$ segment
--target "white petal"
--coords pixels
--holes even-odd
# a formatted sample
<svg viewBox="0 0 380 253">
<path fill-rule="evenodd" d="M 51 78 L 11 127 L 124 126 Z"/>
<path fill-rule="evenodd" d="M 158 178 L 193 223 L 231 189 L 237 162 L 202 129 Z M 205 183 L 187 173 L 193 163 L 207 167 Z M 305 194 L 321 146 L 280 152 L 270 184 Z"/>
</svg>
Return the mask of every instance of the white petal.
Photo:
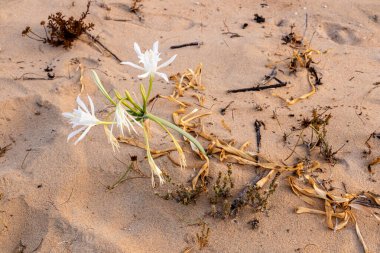
<svg viewBox="0 0 380 253">
<path fill-rule="evenodd" d="M 80 98 L 79 96 L 78 96 L 76 101 L 80 108 L 86 112 L 89 113 L 91 112 L 89 112 L 87 107 L 84 103 Z"/>
<path fill-rule="evenodd" d="M 90 104 L 91 110 L 91 114 L 94 115 L 95 114 L 95 110 L 93 102 L 90 96 L 88 94 L 88 99 Z"/>
<path fill-rule="evenodd" d="M 177 55 L 175 55 L 170 58 L 170 59 L 159 66 L 158 65 L 157 70 L 161 68 L 165 67 L 171 64 L 175 59 Z"/>
<path fill-rule="evenodd" d="M 67 142 L 73 137 L 79 133 L 79 132 L 83 131 L 86 127 L 82 127 L 72 132 L 68 135 Z"/>
<path fill-rule="evenodd" d="M 73 113 L 66 112 L 61 114 L 66 118 L 70 119 L 74 118 L 74 117 Z"/>
<path fill-rule="evenodd" d="M 161 72 L 155 72 L 155 74 L 156 74 L 166 81 L 167 82 L 169 82 L 168 78 L 166 74 Z"/>
<path fill-rule="evenodd" d="M 155 184 L 154 175 L 152 171 L 151 181 L 152 183 L 152 187 L 155 188 Z"/>
<path fill-rule="evenodd" d="M 144 70 L 144 68 L 138 65 L 131 62 L 121 62 L 120 64 L 124 65 L 128 65 L 135 68 L 140 70 Z"/>
<path fill-rule="evenodd" d="M 116 123 L 112 124 L 111 123 L 111 128 L 110 132 L 113 133 L 113 128 L 115 124 Z M 114 118 L 114 123 L 116 120 L 116 115 Z M 106 127 L 107 129 L 109 128 L 107 127 Z"/>
<path fill-rule="evenodd" d="M 154 53 L 157 54 L 158 54 L 158 48 L 159 42 L 157 41 L 153 43 L 153 47 L 152 48 Z"/>
<path fill-rule="evenodd" d="M 139 75 L 138 74 L 138 78 L 142 79 L 148 77 L 151 73 L 150 72 L 146 72 L 146 73 Z"/>
<path fill-rule="evenodd" d="M 135 41 L 134 45 L 134 49 L 136 53 L 138 56 L 142 55 L 142 54 L 141 50 L 139 46 Z"/>
<path fill-rule="evenodd" d="M 87 127 L 87 128 L 75 142 L 74 144 L 76 145 L 77 143 L 83 139 L 92 127 L 93 126 L 91 126 Z"/>
</svg>

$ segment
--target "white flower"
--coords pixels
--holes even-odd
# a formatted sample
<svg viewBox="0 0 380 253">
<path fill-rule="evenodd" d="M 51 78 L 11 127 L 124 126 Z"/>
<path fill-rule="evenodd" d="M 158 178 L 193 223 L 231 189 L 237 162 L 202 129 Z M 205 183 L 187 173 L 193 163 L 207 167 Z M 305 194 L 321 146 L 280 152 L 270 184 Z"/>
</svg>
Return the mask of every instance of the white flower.
<svg viewBox="0 0 380 253">
<path fill-rule="evenodd" d="M 172 56 L 169 60 L 158 66 L 158 62 L 162 60 L 159 56 L 161 55 L 158 51 L 158 41 L 157 41 L 153 44 L 153 48 L 145 51 L 145 53 L 142 53 L 140 48 L 138 44 L 134 42 L 134 49 L 139 59 L 139 63 L 143 63 L 143 67 L 138 65 L 131 62 L 121 62 L 121 64 L 128 65 L 137 69 L 142 70 L 145 72 L 145 73 L 138 76 L 140 79 L 148 77 L 152 77 L 155 75 L 157 75 L 164 79 L 167 83 L 168 82 L 168 78 L 166 74 L 161 72 L 158 72 L 158 70 L 165 67 L 169 65 L 173 62 L 177 55 Z"/>
<path fill-rule="evenodd" d="M 118 141 L 106 125 L 104 125 L 104 129 L 107 137 L 108 137 L 108 141 L 111 145 L 113 149 L 114 153 L 116 149 L 118 152 L 120 147 L 120 146 Z"/>
<path fill-rule="evenodd" d="M 69 119 L 69 121 L 72 125 L 72 129 L 78 126 L 83 126 L 78 129 L 74 130 L 73 132 L 68 135 L 67 141 L 68 141 L 73 137 L 83 131 L 83 132 L 80 136 L 75 142 L 75 144 L 76 144 L 83 139 L 92 127 L 103 122 L 96 118 L 95 113 L 94 105 L 89 95 L 88 98 L 91 109 L 91 113 L 89 110 L 82 100 L 81 100 L 79 96 L 78 96 L 76 101 L 78 105 L 78 109 L 74 109 L 73 112 L 70 112 L 62 113 L 63 116 Z"/>
<path fill-rule="evenodd" d="M 162 185 L 165 181 L 163 177 L 163 174 L 159 167 L 156 164 L 152 156 L 151 155 L 150 151 L 147 151 L 147 156 L 148 162 L 150 166 L 152 174 L 151 180 L 152 182 L 152 187 L 155 187 L 155 183 L 154 176 L 155 174 L 159 179 L 160 185 Z"/>
<path fill-rule="evenodd" d="M 119 102 L 116 106 L 115 113 L 115 117 L 114 121 L 115 121 L 117 126 L 119 129 L 121 134 L 124 136 L 124 128 L 125 126 L 128 130 L 130 134 L 131 133 L 131 129 L 137 134 L 138 134 L 133 125 L 131 121 L 132 121 L 141 127 L 141 124 L 135 120 L 133 116 L 132 116 L 126 111 L 121 102 Z M 113 127 L 113 126 L 112 124 L 111 131 L 112 133 Z"/>
</svg>

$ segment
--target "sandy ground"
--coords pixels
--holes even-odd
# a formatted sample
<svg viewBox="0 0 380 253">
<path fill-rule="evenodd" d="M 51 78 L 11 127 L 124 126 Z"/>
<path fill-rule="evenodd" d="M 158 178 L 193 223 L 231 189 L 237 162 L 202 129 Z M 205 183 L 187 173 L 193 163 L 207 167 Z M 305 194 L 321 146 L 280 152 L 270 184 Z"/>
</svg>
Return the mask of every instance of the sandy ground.
<svg viewBox="0 0 380 253">
<path fill-rule="evenodd" d="M 316 107 L 331 106 L 332 117 L 328 134 L 331 144 L 337 148 L 348 141 L 338 156 L 342 161 L 333 167 L 324 163 L 325 177 L 332 179 L 334 186 L 341 187 L 343 181 L 351 193 L 366 190 L 380 192 L 379 171 L 370 180 L 366 165 L 380 150 L 375 144 L 371 156 L 363 159 L 364 142 L 373 131 L 379 130 L 379 89 L 368 94 L 374 83 L 380 81 L 380 21 L 375 19 L 380 15 L 380 3 L 374 0 L 350 1 L 186 1 L 142 1 L 143 22 L 127 10 L 131 1 L 104 1 L 112 10 L 100 7 L 101 0 L 93 4 L 88 20 L 95 24 L 94 34 L 123 60 L 137 61 L 132 46 L 136 40 L 144 49 L 151 47 L 152 42 L 159 40 L 163 60 L 178 53 L 176 62 L 164 70 L 170 75 L 203 63 L 203 81 L 206 87 L 206 106 L 214 114 L 207 119 L 210 131 L 223 138 L 235 138 L 238 144 L 250 140 L 255 143 L 253 123 L 257 118 L 267 125 L 263 133 L 262 152 L 277 162 L 289 155 L 289 149 L 283 145 L 282 135 Z M 135 179 L 126 182 L 112 191 L 106 191 L 105 186 L 113 183 L 126 168 L 114 156 L 129 164 L 129 154 L 138 156 L 141 169 L 149 174 L 143 151 L 124 145 L 119 153 L 114 154 L 105 137 L 101 127 L 93 129 L 83 142 L 76 146 L 65 141 L 70 127 L 60 113 L 72 110 L 76 106 L 75 99 L 80 92 L 79 73 L 76 69 L 75 58 L 86 67 L 84 79 L 86 86 L 84 93 L 93 96 L 97 108 L 103 109 L 106 103 L 90 78 L 89 68 L 96 69 L 107 88 L 127 88 L 137 91 L 136 70 L 118 64 L 112 57 L 88 44 L 86 38 L 76 42 L 71 50 L 57 48 L 21 37 L 21 32 L 28 24 L 35 32 L 43 33 L 39 23 L 51 13 L 61 11 L 67 15 L 78 16 L 85 7 L 86 1 L 30 0 L 0 0 L 0 147 L 11 144 L 10 149 L 0 159 L 0 252 L 181 252 L 187 247 L 193 247 L 193 253 L 199 250 L 194 236 L 200 232 L 200 227 L 187 225 L 198 221 L 210 209 L 206 195 L 194 205 L 185 206 L 156 197 L 148 179 Z M 280 186 L 271 199 L 267 213 L 252 214 L 248 208 L 235 219 L 223 220 L 204 218 L 211 230 L 208 246 L 202 252 L 363 252 L 352 223 L 343 231 L 333 232 L 327 228 L 323 216 L 295 214 L 294 208 L 304 203 L 291 192 L 284 175 L 279 181 Z M 305 13 L 308 13 L 307 39 L 315 32 L 312 43 L 313 48 L 329 52 L 321 57 L 318 68 L 323 74 L 323 85 L 319 87 L 316 95 L 291 107 L 285 106 L 283 101 L 270 95 L 272 91 L 226 94 L 226 89 L 250 87 L 271 70 L 265 67 L 268 62 L 283 59 L 291 54 L 290 48 L 281 44 L 281 36 L 289 32 L 289 25 L 294 22 L 299 33 L 303 32 L 305 25 Z M 371 252 L 380 252 L 380 225 L 366 213 L 358 217 L 362 232 Z M 282 79 L 292 82 L 288 87 L 275 90 L 280 94 L 290 97 L 304 94 L 309 88 L 304 76 L 291 77 L 281 74 Z M 187 182 L 191 166 L 183 172 L 164 157 L 156 161 L 178 181 Z M 249 181 L 255 173 L 248 167 L 236 167 L 233 176 L 239 186 Z M 160 99 L 154 106 L 153 112 L 167 119 L 175 107 Z M 44 68 L 51 66 L 56 76 L 55 80 L 20 80 L 23 74 L 29 77 L 47 77 Z M 203 46 L 169 50 L 170 45 L 202 40 Z M 173 85 L 158 81 L 153 93 L 170 94 Z M 211 175 L 215 177 L 217 170 L 227 168 L 214 160 L 211 164 Z M 168 147 L 167 139 L 154 138 L 153 147 Z M 247 224 L 253 217 L 261 220 L 257 230 L 251 230 Z M 255 12 L 267 18 L 263 25 L 252 21 Z M 223 117 L 232 127 L 231 134 L 219 125 Z M 221 33 L 226 32 L 225 23 L 230 31 L 239 33 L 242 37 L 233 38 Z M 230 110 L 223 116 L 218 111 L 230 102 L 234 101 Z M 277 112 L 281 127 L 271 118 L 273 109 Z M 128 19 L 126 22 L 107 20 L 106 16 L 115 19 Z M 248 23 L 248 28 L 241 29 L 242 23 Z M 258 104 L 262 107 L 262 111 L 255 110 Z M 283 26 L 275 25 L 284 20 Z"/>
</svg>

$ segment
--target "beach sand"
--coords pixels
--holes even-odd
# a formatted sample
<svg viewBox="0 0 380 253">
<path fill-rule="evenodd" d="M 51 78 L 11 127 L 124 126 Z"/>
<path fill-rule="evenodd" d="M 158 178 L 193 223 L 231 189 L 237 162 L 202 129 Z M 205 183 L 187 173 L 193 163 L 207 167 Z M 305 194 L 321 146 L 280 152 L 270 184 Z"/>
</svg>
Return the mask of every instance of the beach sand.
<svg viewBox="0 0 380 253">
<path fill-rule="evenodd" d="M 190 247 L 192 252 L 200 252 L 195 234 L 201 231 L 201 226 L 192 225 L 203 219 L 210 228 L 209 244 L 201 252 L 364 252 L 352 223 L 336 233 L 328 228 L 324 216 L 295 213 L 295 207 L 306 204 L 290 190 L 285 173 L 278 180 L 279 186 L 271 198 L 267 212 L 254 213 L 248 208 L 242 210 L 236 218 L 221 220 L 204 215 L 211 210 L 207 194 L 188 206 L 159 198 L 154 192 L 165 193 L 165 187 L 153 189 L 149 177 L 128 180 L 111 191 L 105 190 L 125 171 L 131 155 L 137 155 L 139 167 L 145 174 L 151 175 L 143 150 L 122 144 L 119 153 L 114 153 L 106 138 L 102 127 L 96 127 L 76 146 L 65 141 L 72 128 L 61 115 L 76 107 L 75 99 L 81 92 L 79 61 L 84 67 L 84 90 L 81 96 L 86 102 L 86 94 L 92 97 L 98 110 L 106 108 L 106 102 L 92 80 L 90 70 L 96 70 L 107 89 L 138 91 L 138 71 L 120 63 L 83 35 L 68 51 L 22 37 L 20 32 L 28 25 L 37 33 L 44 34 L 43 28 L 38 24 L 50 14 L 58 11 L 78 17 L 86 6 L 87 1 L 29 0 L 2 0 L 0 7 L 0 148 L 10 144 L 9 149 L 0 158 L 0 252 L 181 252 Z M 328 129 L 328 138 L 335 150 L 346 144 L 337 155 L 339 161 L 334 167 L 323 161 L 323 178 L 331 179 L 333 187 L 342 188 L 342 181 L 350 192 L 372 191 L 380 193 L 380 173 L 375 166 L 371 179 L 367 167 L 369 161 L 380 154 L 379 143 L 374 140 L 371 154 L 364 159 L 365 142 L 371 133 L 379 130 L 380 89 L 371 90 L 380 79 L 380 3 L 372 0 L 352 1 L 230 1 L 186 1 L 142 1 L 140 11 L 142 19 L 128 10 L 132 1 L 103 1 L 93 2 L 87 21 L 96 24 L 91 33 L 123 60 L 137 62 L 132 43 L 137 42 L 146 50 L 158 39 L 163 60 L 178 54 L 174 63 L 162 71 L 172 75 L 203 63 L 202 80 L 205 86 L 206 108 L 213 114 L 204 120 L 208 130 L 221 138 L 234 138 L 239 145 L 249 140 L 254 151 L 256 139 L 253 123 L 256 119 L 264 122 L 261 153 L 278 163 L 287 157 L 297 138 L 295 134 L 288 138 L 292 145 L 284 146 L 283 135 L 305 117 L 310 116 L 313 108 L 329 106 L 332 116 Z M 305 38 L 312 41 L 312 48 L 325 52 L 316 66 L 323 78 L 316 95 L 289 107 L 280 99 L 271 95 L 273 91 L 287 98 L 299 96 L 310 91 L 305 72 L 289 77 L 285 64 L 279 65 L 279 78 L 291 84 L 275 90 L 228 94 L 227 90 L 252 86 L 269 73 L 268 63 L 287 58 L 293 53 L 290 47 L 282 44 L 281 37 L 290 32 L 290 24 L 296 23 L 295 31 L 302 35 L 305 29 L 305 13 L 308 17 Z M 357 216 L 362 234 L 371 252 L 380 252 L 380 226 L 373 217 L 359 211 Z M 186 183 L 199 165 L 187 146 L 188 168 L 182 170 L 164 157 L 156 162 L 178 182 Z M 233 166 L 234 194 L 255 175 L 258 170 L 250 166 Z M 168 120 L 177 106 L 159 98 L 151 111 Z M 156 80 L 153 94 L 171 95 L 174 84 Z M 156 148 L 170 147 L 171 142 L 152 127 L 154 135 L 152 146 Z M 215 180 L 218 171 L 226 171 L 226 164 L 211 159 L 210 174 Z M 194 41 L 204 42 L 200 47 L 188 47 L 172 50 L 170 46 Z M 47 74 L 44 70 L 48 65 L 56 77 L 52 80 L 24 80 L 30 77 L 46 79 Z M 255 217 L 261 222 L 255 231 L 246 223 Z M 265 23 L 259 24 L 253 21 L 255 13 L 266 17 Z M 222 118 L 230 125 L 231 134 L 220 125 Z M 224 116 L 219 111 L 234 100 Z M 232 37 L 226 31 L 238 33 L 241 37 Z M 273 110 L 277 113 L 278 122 L 272 118 Z"/>
</svg>

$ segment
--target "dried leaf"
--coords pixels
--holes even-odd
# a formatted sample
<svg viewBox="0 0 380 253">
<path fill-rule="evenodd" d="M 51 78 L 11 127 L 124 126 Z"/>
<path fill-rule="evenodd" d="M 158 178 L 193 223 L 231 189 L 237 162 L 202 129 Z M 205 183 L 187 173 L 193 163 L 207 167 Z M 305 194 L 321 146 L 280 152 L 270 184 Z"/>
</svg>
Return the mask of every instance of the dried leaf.
<svg viewBox="0 0 380 253">
<path fill-rule="evenodd" d="M 355 222 L 355 226 L 357 235 L 363 247 L 365 253 L 369 253 L 370 252 L 369 249 L 366 244 L 360 230 L 355 217 L 353 214 L 352 217 Z"/>
<path fill-rule="evenodd" d="M 314 84 L 309 80 L 309 85 L 310 83 L 311 90 L 310 92 L 303 95 L 297 98 L 292 99 L 288 99 L 284 98 L 277 94 L 272 94 L 273 96 L 278 97 L 286 102 L 288 106 L 293 105 L 299 102 L 308 98 L 316 93 L 316 88 Z"/>
<path fill-rule="evenodd" d="M 81 86 L 81 90 L 80 94 L 81 93 L 84 91 L 85 85 L 83 81 L 84 75 L 84 71 L 85 69 L 82 63 L 79 63 L 78 67 L 80 70 L 80 80 L 79 78 Z"/>
<path fill-rule="evenodd" d="M 192 89 L 202 91 L 200 90 L 205 90 L 205 86 L 202 84 L 201 79 L 201 74 L 202 64 L 199 64 L 195 70 L 194 72 L 192 69 L 188 69 L 183 73 L 182 74 L 178 73 L 177 74 L 170 77 L 171 80 L 175 81 L 175 89 L 172 95 L 172 96 L 176 98 L 184 96 L 184 92 L 189 89 L 191 88 Z"/>
<path fill-rule="evenodd" d="M 223 127 L 224 128 L 230 133 L 232 132 L 231 128 L 229 126 L 225 121 L 223 118 L 221 121 L 221 124 Z"/>
</svg>

